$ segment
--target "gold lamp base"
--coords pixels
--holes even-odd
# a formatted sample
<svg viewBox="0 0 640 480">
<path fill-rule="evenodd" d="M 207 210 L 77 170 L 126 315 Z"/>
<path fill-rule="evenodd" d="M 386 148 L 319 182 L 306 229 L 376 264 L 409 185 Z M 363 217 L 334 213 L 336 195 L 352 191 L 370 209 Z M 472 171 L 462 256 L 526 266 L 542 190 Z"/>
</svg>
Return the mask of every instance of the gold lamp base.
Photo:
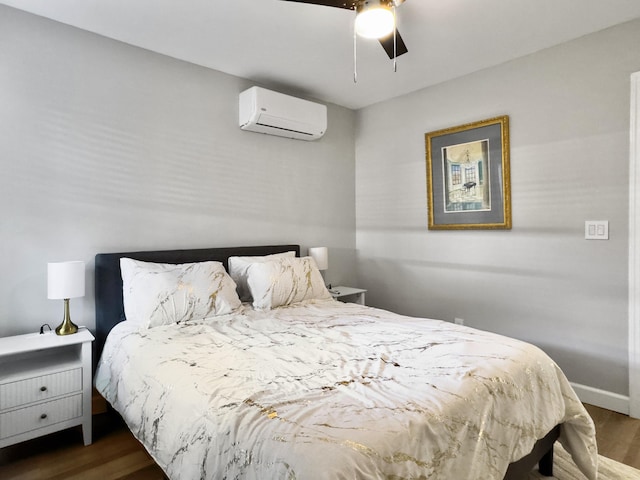
<svg viewBox="0 0 640 480">
<path fill-rule="evenodd" d="M 64 316 L 62 324 L 58 326 L 55 330 L 57 335 L 67 335 L 76 333 L 78 331 L 78 327 L 71 321 L 69 313 L 69 299 L 64 299 Z"/>
</svg>

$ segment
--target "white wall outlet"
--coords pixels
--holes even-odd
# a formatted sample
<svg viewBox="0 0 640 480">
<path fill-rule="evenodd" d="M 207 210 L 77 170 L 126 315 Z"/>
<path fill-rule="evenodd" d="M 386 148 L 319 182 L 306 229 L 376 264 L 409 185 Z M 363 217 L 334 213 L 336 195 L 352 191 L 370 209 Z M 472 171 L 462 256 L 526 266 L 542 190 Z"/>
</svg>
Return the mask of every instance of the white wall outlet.
<svg viewBox="0 0 640 480">
<path fill-rule="evenodd" d="M 609 240 L 609 221 L 585 221 L 585 239 L 590 240 Z"/>
<path fill-rule="evenodd" d="M 464 325 L 464 319 L 456 317 L 454 320 L 454 323 L 457 325 Z"/>
</svg>

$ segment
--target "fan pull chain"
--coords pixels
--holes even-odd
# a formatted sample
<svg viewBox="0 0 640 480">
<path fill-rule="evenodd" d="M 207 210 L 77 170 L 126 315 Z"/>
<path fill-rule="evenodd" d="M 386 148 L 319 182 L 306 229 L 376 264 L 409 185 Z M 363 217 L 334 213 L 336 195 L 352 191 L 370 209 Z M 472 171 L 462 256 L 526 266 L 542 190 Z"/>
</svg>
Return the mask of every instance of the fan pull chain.
<svg viewBox="0 0 640 480">
<path fill-rule="evenodd" d="M 354 54 L 353 58 L 354 64 L 354 74 L 353 78 L 354 84 L 357 83 L 357 36 L 355 27 L 355 23 L 354 21 L 353 40 L 353 50 Z"/>
<path fill-rule="evenodd" d="M 392 11 L 394 19 L 394 28 L 393 32 L 394 48 L 394 52 L 393 65 L 394 73 L 398 72 L 397 71 L 397 28 L 396 9 L 395 4 L 394 2 L 392 9 Z"/>
</svg>

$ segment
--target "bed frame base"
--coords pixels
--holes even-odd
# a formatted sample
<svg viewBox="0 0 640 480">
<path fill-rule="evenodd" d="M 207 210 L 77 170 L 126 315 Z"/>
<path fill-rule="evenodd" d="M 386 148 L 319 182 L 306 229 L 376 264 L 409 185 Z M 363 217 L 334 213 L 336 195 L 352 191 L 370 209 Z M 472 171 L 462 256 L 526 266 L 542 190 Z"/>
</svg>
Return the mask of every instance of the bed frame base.
<svg viewBox="0 0 640 480">
<path fill-rule="evenodd" d="M 558 438 L 560 433 L 560 426 L 557 425 L 544 437 L 536 442 L 530 454 L 515 462 L 510 464 L 503 480 L 521 480 L 527 478 L 527 475 L 532 471 L 536 464 L 538 464 L 540 473 L 544 476 L 550 477 L 553 476 L 553 445 Z"/>
</svg>

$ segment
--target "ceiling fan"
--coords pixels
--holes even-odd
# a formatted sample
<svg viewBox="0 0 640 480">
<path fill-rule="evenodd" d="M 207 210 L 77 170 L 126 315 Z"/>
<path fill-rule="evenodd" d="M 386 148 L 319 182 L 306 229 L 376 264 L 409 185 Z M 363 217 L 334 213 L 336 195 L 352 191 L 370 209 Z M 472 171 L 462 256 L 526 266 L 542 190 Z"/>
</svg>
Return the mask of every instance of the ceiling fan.
<svg viewBox="0 0 640 480">
<path fill-rule="evenodd" d="M 395 13 L 394 8 L 405 2 L 405 0 L 283 0 L 300 3 L 305 3 L 339 8 L 353 10 L 357 12 L 355 25 L 356 31 L 359 35 L 369 38 L 377 38 L 388 55 L 390 59 L 394 59 L 408 51 L 406 46 L 395 25 Z M 375 26 L 370 29 L 368 21 L 375 22 Z M 384 26 L 379 30 L 376 26 L 379 25 L 378 21 L 382 22 Z"/>
</svg>

